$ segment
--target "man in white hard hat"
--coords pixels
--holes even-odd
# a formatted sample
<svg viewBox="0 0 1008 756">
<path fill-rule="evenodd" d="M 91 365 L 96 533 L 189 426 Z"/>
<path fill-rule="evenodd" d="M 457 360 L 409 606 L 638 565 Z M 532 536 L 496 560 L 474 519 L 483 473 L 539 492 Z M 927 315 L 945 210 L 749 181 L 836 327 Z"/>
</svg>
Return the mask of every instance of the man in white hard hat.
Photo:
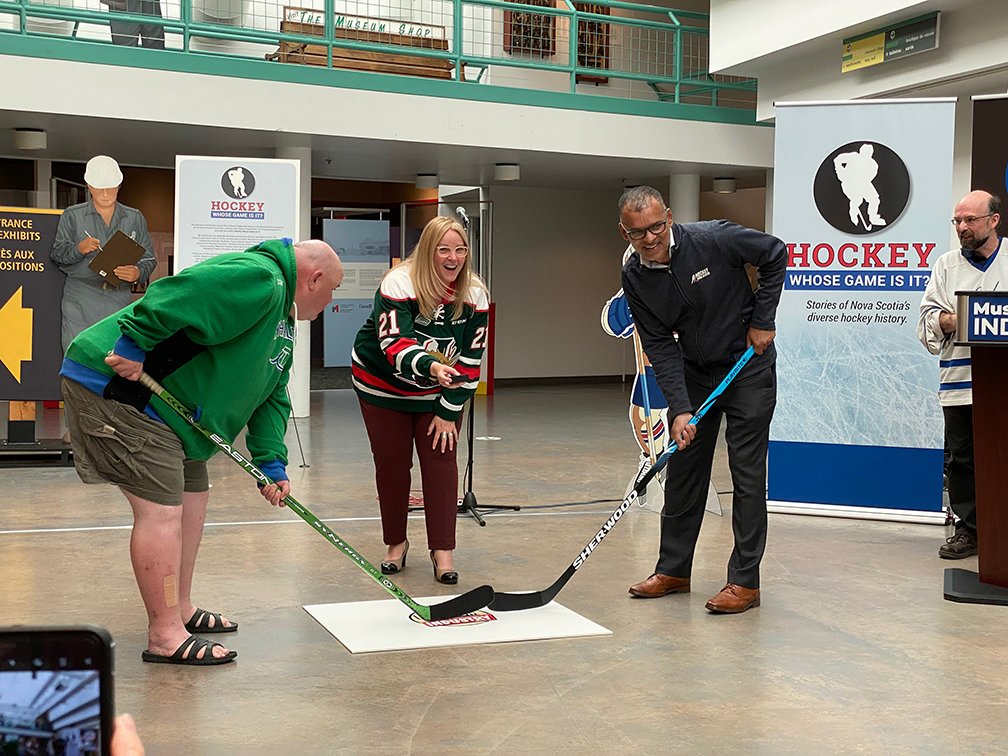
<svg viewBox="0 0 1008 756">
<path fill-rule="evenodd" d="M 145 218 L 139 210 L 118 203 L 117 196 L 123 177 L 117 162 L 111 157 L 99 155 L 88 161 L 84 176 L 91 200 L 66 208 L 60 219 L 51 258 L 67 276 L 62 302 L 62 349 L 64 353 L 74 337 L 86 328 L 132 303 L 132 283 L 146 283 L 156 264 Z M 121 231 L 144 248 L 145 252 L 136 264 L 117 267 L 113 272 L 117 281 L 110 282 L 89 268 L 89 264 L 116 231 Z"/>
</svg>

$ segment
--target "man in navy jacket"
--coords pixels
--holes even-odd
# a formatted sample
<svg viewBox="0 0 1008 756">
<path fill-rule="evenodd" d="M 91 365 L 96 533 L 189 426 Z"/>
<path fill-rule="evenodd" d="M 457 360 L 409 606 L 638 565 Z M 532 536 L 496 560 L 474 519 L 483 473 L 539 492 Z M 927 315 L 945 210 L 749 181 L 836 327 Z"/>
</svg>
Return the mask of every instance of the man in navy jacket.
<svg viewBox="0 0 1008 756">
<path fill-rule="evenodd" d="M 643 186 L 627 190 L 619 201 L 620 233 L 635 248 L 622 270 L 622 282 L 644 349 L 652 361 L 660 388 L 668 400 L 672 439 L 681 450 L 670 458 L 666 481 L 659 556 L 654 575 L 628 589 L 634 597 L 651 598 L 689 591 L 693 556 L 701 525 L 721 416 L 727 416 L 726 438 L 734 490 L 732 511 L 735 546 L 728 563 L 727 585 L 705 605 L 714 613 L 739 613 L 760 604 L 759 567 L 766 543 L 766 464 L 770 424 L 776 403 L 775 316 L 787 265 L 787 246 L 775 237 L 724 221 L 676 224 L 657 190 Z M 695 410 L 724 377 L 751 343 L 756 354 L 697 427 L 687 423 Z M 758 284 L 754 291 L 745 264 L 755 267 Z"/>
</svg>

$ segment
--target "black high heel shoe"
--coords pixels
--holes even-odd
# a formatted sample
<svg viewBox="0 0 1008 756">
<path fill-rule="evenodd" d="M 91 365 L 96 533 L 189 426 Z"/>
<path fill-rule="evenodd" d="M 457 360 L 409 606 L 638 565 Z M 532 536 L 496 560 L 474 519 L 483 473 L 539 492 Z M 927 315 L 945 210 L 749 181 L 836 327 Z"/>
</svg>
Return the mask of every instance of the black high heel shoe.
<svg viewBox="0 0 1008 756">
<path fill-rule="evenodd" d="M 430 555 L 433 566 L 435 579 L 442 584 L 450 585 L 454 585 L 458 583 L 458 575 L 457 571 L 453 570 L 440 571 L 436 563 L 433 550 L 431 550 Z"/>
<path fill-rule="evenodd" d="M 393 561 L 382 561 L 380 565 L 380 570 L 382 574 L 389 575 L 399 573 L 406 565 L 406 559 L 409 548 L 409 543 L 407 538 L 405 548 L 402 555 L 399 560 Z"/>
</svg>

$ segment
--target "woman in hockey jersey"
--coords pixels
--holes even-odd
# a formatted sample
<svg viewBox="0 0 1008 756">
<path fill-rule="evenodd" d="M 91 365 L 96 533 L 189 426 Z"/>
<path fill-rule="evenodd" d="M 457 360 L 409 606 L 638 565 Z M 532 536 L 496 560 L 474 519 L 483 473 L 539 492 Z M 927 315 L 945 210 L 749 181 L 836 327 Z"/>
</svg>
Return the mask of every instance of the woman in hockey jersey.
<svg viewBox="0 0 1008 756">
<path fill-rule="evenodd" d="M 485 285 L 472 268 L 465 229 L 453 218 L 436 217 L 426 225 L 411 256 L 386 274 L 375 297 L 373 312 L 356 336 L 352 359 L 353 379 L 374 458 L 386 556 L 380 567 L 384 574 L 395 574 L 405 567 L 409 544 L 406 530 L 414 444 L 420 461 L 427 539 L 435 577 L 440 583 L 457 584 L 458 576 L 453 563 L 458 485 L 456 451 L 463 407 L 478 385 L 480 365 L 487 338 L 488 293 Z"/>
</svg>

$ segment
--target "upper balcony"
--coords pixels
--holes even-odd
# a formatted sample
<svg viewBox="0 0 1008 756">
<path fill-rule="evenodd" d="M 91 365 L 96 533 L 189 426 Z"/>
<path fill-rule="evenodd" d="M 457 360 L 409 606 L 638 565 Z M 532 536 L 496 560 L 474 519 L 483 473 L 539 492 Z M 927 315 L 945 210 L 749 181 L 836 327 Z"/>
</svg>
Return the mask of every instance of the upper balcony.
<svg viewBox="0 0 1008 756">
<path fill-rule="evenodd" d="M 616 0 L 589 3 L 543 0 L 286 0 L 164 0 L 0 0 L 0 54 L 359 90 L 742 125 L 755 123 L 756 81 L 749 78 L 708 73 L 708 15 Z M 122 32 L 135 24 L 143 25 L 142 44 L 163 38 L 163 50 L 127 46 L 137 36 Z"/>
</svg>

